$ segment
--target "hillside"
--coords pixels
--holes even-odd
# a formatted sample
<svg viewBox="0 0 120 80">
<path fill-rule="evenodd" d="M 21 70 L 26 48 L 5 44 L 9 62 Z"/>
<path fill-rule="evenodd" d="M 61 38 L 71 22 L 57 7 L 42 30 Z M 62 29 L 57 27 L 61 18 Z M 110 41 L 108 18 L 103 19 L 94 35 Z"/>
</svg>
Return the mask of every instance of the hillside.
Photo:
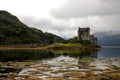
<svg viewBox="0 0 120 80">
<path fill-rule="evenodd" d="M 21 22 L 16 16 L 14 16 L 8 12 L 6 11 L 0 11 L 0 45 L 10 45 L 25 44 L 36 44 L 43 45 L 50 44 L 54 42 L 58 42 L 64 39 L 62 39 L 62 38 L 56 35 L 49 33 L 44 33 L 40 30 L 33 28 L 29 27 Z"/>
<path fill-rule="evenodd" d="M 98 39 L 98 44 L 104 46 L 120 46 L 120 34 L 116 34 L 118 35 L 105 36 L 107 37 L 101 38 L 99 41 Z"/>
</svg>

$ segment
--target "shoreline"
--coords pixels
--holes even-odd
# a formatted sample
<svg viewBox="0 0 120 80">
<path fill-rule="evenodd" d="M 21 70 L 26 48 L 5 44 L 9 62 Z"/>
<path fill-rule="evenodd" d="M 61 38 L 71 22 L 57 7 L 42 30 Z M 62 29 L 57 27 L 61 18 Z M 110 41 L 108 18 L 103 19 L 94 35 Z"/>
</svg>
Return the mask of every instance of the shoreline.
<svg viewBox="0 0 120 80">
<path fill-rule="evenodd" d="M 0 50 L 46 50 L 46 47 L 33 47 L 29 46 L 29 47 L 24 46 L 20 46 L 14 47 L 16 46 L 12 47 L 14 46 L 0 46 Z"/>
<path fill-rule="evenodd" d="M 46 46 L 42 47 L 38 46 L 34 47 L 32 46 L 0 46 L 0 50 L 70 50 L 68 49 L 73 50 L 98 50 L 102 48 L 99 46 L 83 46 L 79 47 L 77 46 L 63 47 L 65 46 L 57 47 L 58 46 L 54 47 L 50 47 Z"/>
</svg>

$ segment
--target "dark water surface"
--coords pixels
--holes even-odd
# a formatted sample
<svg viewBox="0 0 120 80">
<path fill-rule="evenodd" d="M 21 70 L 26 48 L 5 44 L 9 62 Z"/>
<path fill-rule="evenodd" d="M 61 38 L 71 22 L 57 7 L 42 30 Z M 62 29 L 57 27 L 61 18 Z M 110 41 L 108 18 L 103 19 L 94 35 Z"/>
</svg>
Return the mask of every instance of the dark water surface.
<svg viewBox="0 0 120 80">
<path fill-rule="evenodd" d="M 0 61 L 5 61 L 3 62 L 12 61 L 19 61 L 32 60 L 39 60 L 49 58 L 55 57 L 55 56 L 52 52 L 46 51 L 39 50 L 41 51 L 37 50 L 1 50 L 0 53 Z"/>
<path fill-rule="evenodd" d="M 0 61 L 2 62 L 17 61 L 22 62 L 20 61 L 33 60 L 42 60 L 46 59 L 53 58 L 63 55 L 64 56 L 75 57 L 73 58 L 80 57 L 80 58 L 87 57 L 95 57 L 96 59 L 97 55 L 97 51 L 93 51 L 89 50 L 85 51 L 81 51 L 77 50 L 78 51 L 74 50 L 57 50 L 51 51 L 37 50 L 1 50 L 0 53 Z"/>
</svg>

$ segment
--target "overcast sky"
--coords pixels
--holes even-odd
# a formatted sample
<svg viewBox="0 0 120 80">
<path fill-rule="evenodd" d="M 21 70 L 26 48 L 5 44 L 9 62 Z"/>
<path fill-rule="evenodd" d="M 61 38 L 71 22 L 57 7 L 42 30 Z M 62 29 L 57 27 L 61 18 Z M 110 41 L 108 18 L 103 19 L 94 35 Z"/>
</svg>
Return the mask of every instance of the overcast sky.
<svg viewBox="0 0 120 80">
<path fill-rule="evenodd" d="M 114 34 L 116 33 L 120 33 L 120 8 L 120 0 L 0 0 L 0 10 L 5 10 L 18 17 L 22 22 L 31 27 L 34 27 L 40 29 L 44 32 L 50 32 L 56 34 L 65 38 L 70 38 L 77 35 L 77 31 L 78 27 L 90 27 L 91 31 L 91 34 L 101 32 L 109 32 Z"/>
</svg>

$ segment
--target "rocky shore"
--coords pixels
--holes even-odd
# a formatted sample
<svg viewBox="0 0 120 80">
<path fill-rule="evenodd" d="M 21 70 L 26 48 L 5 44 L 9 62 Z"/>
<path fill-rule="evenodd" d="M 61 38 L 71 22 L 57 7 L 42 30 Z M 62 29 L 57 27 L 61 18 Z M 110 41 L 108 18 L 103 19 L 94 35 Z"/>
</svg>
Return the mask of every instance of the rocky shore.
<svg viewBox="0 0 120 80">
<path fill-rule="evenodd" d="M 31 61 L 17 62 L 0 62 L 0 80 L 119 80 L 120 78 L 120 58 L 115 58 L 109 59 L 111 58 L 105 59 L 101 58 L 97 59 L 89 58 L 74 58 L 66 56 L 60 56 L 55 58 L 44 60 Z"/>
</svg>

